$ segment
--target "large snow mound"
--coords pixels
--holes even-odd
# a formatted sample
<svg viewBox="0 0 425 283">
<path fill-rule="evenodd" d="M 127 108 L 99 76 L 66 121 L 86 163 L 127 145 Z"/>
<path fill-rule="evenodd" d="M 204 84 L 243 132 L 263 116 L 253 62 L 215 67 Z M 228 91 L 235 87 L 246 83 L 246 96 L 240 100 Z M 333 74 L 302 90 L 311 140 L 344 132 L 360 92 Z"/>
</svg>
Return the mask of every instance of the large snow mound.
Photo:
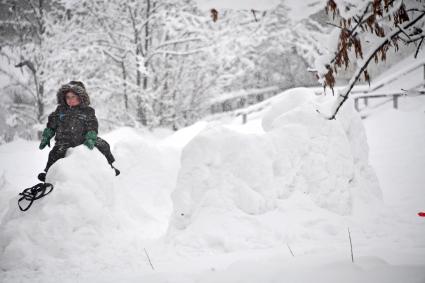
<svg viewBox="0 0 425 283">
<path fill-rule="evenodd" d="M 264 115 L 263 126 L 265 133 L 256 135 L 235 131 L 225 127 L 207 127 L 186 146 L 182 152 L 181 165 L 176 188 L 172 195 L 174 210 L 168 234 L 169 240 L 187 246 L 200 248 L 205 247 L 231 250 L 248 246 L 268 246 L 288 240 L 290 220 L 286 218 L 289 206 L 294 213 L 305 213 L 307 206 L 309 212 L 315 211 L 326 218 L 332 220 L 327 227 L 332 227 L 339 222 L 335 217 L 353 214 L 357 211 L 364 211 L 366 204 L 379 202 L 381 195 L 375 174 L 368 164 L 367 146 L 361 122 L 354 111 L 347 109 L 341 113 L 342 118 L 335 120 L 324 120 L 316 110 L 317 105 L 329 102 L 315 96 L 311 90 L 300 88 L 285 92 L 276 100 L 269 112 Z M 315 221 L 313 217 L 312 222 L 307 222 L 298 227 L 296 233 L 308 230 L 308 225 Z M 335 227 L 327 229 L 326 233 L 335 234 Z"/>
<path fill-rule="evenodd" d="M 95 264 L 97 269 L 109 268 L 108 270 L 124 268 L 140 267 L 140 256 L 144 255 L 141 241 L 159 237 L 167 230 L 171 209 L 170 191 L 174 188 L 175 178 L 170 172 L 177 171 L 173 155 L 175 150 L 156 147 L 149 141 L 135 134 L 127 133 L 132 135 L 132 140 L 115 137 L 110 138 L 114 141 L 114 155 L 117 161 L 115 165 L 121 170 L 121 175 L 116 177 L 103 155 L 96 149 L 91 151 L 84 146 L 68 149 L 66 157 L 57 161 L 49 170 L 46 181 L 54 185 L 54 191 L 45 197 L 34 202 L 31 208 L 25 212 L 18 211 L 17 197 L 10 199 L 7 210 L 3 215 L 0 224 L 0 270 L 14 272 L 22 272 L 42 270 L 70 270 L 92 268 Z M 1 181 L 2 187 L 7 187 L 6 181 Z M 121 262 L 118 267 L 115 262 Z"/>
<path fill-rule="evenodd" d="M 47 176 L 47 182 L 52 183 L 55 188 L 51 194 L 35 202 L 28 212 L 20 212 L 17 208 L 15 199 L 11 199 L 9 209 L 2 221 L 0 235 L 0 267 L 5 270 L 20 268 L 38 268 L 51 260 L 78 256 L 96 248 L 110 229 L 108 227 L 114 226 L 114 218 L 112 214 L 114 203 L 113 175 L 100 152 L 93 151 L 93 153 L 81 146 L 77 148 L 68 150 L 67 158 L 62 159 L 52 166 Z"/>
</svg>

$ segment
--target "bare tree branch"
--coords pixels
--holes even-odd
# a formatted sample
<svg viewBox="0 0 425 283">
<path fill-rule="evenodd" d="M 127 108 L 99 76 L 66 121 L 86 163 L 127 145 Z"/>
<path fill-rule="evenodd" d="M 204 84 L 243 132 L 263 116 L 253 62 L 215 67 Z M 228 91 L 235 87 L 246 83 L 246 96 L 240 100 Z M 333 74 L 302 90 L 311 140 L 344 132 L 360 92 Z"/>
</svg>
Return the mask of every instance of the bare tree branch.
<svg viewBox="0 0 425 283">
<path fill-rule="evenodd" d="M 196 41 L 201 41 L 204 39 L 197 37 L 195 38 L 185 38 L 178 40 L 169 41 L 165 42 L 162 43 L 157 46 L 156 45 L 156 49 L 158 49 L 168 45 L 172 45 L 184 43 Z"/>
<path fill-rule="evenodd" d="M 350 92 L 362 74 L 366 69 L 368 65 L 375 55 L 384 45 L 389 44 L 391 40 L 398 36 L 402 31 L 403 29 L 407 29 L 413 26 L 420 20 L 425 16 L 425 12 L 421 14 L 413 20 L 408 22 L 400 29 L 396 29 L 390 34 L 386 37 L 381 40 L 381 42 L 374 47 L 366 58 L 363 64 L 355 73 L 353 77 L 350 81 L 348 85 L 344 90 L 342 95 L 340 95 L 341 99 L 337 103 L 336 109 L 332 115 L 327 119 L 335 119 L 336 115 L 341 107 L 348 98 Z"/>
<path fill-rule="evenodd" d="M 162 54 L 168 54 L 172 55 L 185 56 L 201 52 L 205 51 L 205 47 L 197 49 L 185 52 L 174 51 L 168 50 L 159 50 L 152 53 L 145 59 L 146 61 L 147 62 L 151 60 L 155 55 Z"/>
<path fill-rule="evenodd" d="M 425 38 L 425 37 L 422 37 L 422 38 L 416 50 L 414 57 L 416 59 L 422 44 Z"/>
<path fill-rule="evenodd" d="M 26 66 L 30 69 L 33 74 L 37 73 L 36 72 L 34 65 L 31 61 L 27 60 L 25 60 L 21 62 L 16 65 L 15 66 L 15 67 L 20 68 Z"/>
</svg>

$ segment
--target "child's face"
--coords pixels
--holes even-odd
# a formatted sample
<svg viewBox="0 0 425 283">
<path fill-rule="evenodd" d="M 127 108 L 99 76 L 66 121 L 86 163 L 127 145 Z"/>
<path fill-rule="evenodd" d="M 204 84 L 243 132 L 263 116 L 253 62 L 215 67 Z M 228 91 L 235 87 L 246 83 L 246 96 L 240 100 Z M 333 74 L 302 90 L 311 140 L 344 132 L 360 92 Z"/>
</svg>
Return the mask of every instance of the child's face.
<svg viewBox="0 0 425 283">
<path fill-rule="evenodd" d="M 67 92 L 65 95 L 66 102 L 68 106 L 73 107 L 79 105 L 81 102 L 80 97 L 74 93 L 72 92 Z"/>
</svg>

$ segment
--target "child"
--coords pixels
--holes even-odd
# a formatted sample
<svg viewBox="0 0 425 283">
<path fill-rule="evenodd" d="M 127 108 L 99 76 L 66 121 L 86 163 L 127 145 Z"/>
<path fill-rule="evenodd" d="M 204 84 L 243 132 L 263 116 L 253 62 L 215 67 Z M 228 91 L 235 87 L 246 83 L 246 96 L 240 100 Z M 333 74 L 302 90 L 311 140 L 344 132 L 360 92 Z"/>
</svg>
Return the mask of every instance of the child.
<svg viewBox="0 0 425 283">
<path fill-rule="evenodd" d="M 61 86 L 57 93 L 57 101 L 58 105 L 55 111 L 48 116 L 47 128 L 44 129 L 39 149 L 43 149 L 47 144 L 50 148 L 50 139 L 55 136 L 55 145 L 49 154 L 47 165 L 44 171 L 47 172 L 52 165 L 59 159 L 64 158 L 68 148 L 78 146 L 83 144 L 91 150 L 95 147 L 105 156 L 108 162 L 115 171 L 116 177 L 120 174 L 119 170 L 115 168 L 112 164 L 115 160 L 110 150 L 109 144 L 104 140 L 97 136 L 98 128 L 98 123 L 94 109 L 89 106 L 90 100 L 83 83 L 79 81 L 72 81 L 67 84 Z M 38 177 L 40 181 L 45 181 L 46 173 L 40 173 Z"/>
</svg>

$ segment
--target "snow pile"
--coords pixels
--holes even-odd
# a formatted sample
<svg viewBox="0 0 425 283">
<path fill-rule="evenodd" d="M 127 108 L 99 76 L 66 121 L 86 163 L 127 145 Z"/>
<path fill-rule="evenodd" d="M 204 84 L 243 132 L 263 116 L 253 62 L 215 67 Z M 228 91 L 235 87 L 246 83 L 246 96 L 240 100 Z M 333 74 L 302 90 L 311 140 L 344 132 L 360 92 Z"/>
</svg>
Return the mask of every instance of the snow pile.
<svg viewBox="0 0 425 283">
<path fill-rule="evenodd" d="M 3 216 L 6 212 L 6 209 L 10 200 L 14 195 L 14 187 L 7 179 L 4 172 L 0 172 L 0 195 L 2 196 L 0 199 L 0 218 L 1 220 Z"/>
<path fill-rule="evenodd" d="M 179 175 L 176 189 L 173 194 L 174 211 L 168 235 L 169 240 L 188 246 L 199 248 L 216 248 L 228 251 L 245 247 L 269 246 L 286 241 L 290 231 L 285 225 L 300 225 L 295 233 L 304 233 L 314 221 L 293 224 L 286 216 L 289 208 L 293 212 L 301 211 L 320 212 L 321 217 L 332 219 L 325 232 L 336 235 L 334 225 L 339 225 L 336 217 L 352 214 L 353 203 L 357 198 L 379 200 L 380 192 L 374 173 L 367 163 L 367 147 L 361 123 L 353 111 L 344 111 L 342 120 L 325 120 L 315 111 L 318 104 L 329 103 L 326 98 L 317 98 L 311 90 L 301 88 L 284 92 L 264 117 L 263 122 L 264 134 L 248 134 L 223 127 L 208 127 L 192 140 L 183 150 Z"/>
<path fill-rule="evenodd" d="M 273 141 L 276 155 L 274 162 L 274 171 L 276 179 L 276 186 L 279 190 L 279 196 L 286 197 L 296 190 L 309 195 L 315 203 L 319 206 L 341 214 L 347 214 L 351 212 L 352 200 L 350 190 L 350 184 L 354 177 L 354 164 L 350 149 L 350 145 L 343 128 L 338 121 L 322 119 L 315 111 L 315 105 L 308 102 L 307 98 L 315 95 L 311 90 L 301 89 L 295 89 L 284 95 L 281 101 L 275 103 L 264 121 L 263 126 L 268 132 L 267 136 Z M 277 117 L 273 119 L 269 117 Z"/>
<path fill-rule="evenodd" d="M 117 160 L 117 166 L 121 171 L 121 175 L 115 179 L 116 197 L 120 204 L 121 219 L 128 222 L 126 225 L 130 231 L 143 238 L 156 238 L 164 234 L 168 226 L 172 205 L 170 195 L 175 186 L 179 164 L 179 152 L 174 148 L 157 144 L 153 138 L 148 139 L 135 133 L 128 129 L 124 131 L 116 131 L 113 135 L 120 138 L 116 143 L 114 147 L 114 155 Z"/>
<path fill-rule="evenodd" d="M 11 201 L 9 209 L 2 221 L 0 235 L 0 267 L 6 270 L 10 269 L 25 268 L 37 269 L 48 261 L 60 258 L 76 257 L 90 250 L 94 250 L 104 238 L 113 220 L 111 212 L 114 205 L 112 180 L 113 175 L 105 165 L 104 157 L 100 153 L 88 155 L 88 149 L 81 147 L 69 150 L 67 158 L 58 161 L 50 170 L 46 181 L 52 183 L 55 188 L 51 194 L 35 202 L 31 208 L 31 212 L 24 213 L 17 209 L 15 200 Z"/>
<path fill-rule="evenodd" d="M 315 202 L 319 206 L 341 214 L 347 214 L 351 213 L 353 198 L 362 198 L 356 205 L 361 205 L 382 198 L 377 179 L 373 170 L 368 163 L 368 146 L 364 128 L 359 116 L 355 111 L 351 100 L 347 103 L 336 120 L 325 120 L 315 110 L 325 108 L 333 103 L 334 97 L 315 97 L 313 90 L 302 88 L 295 88 L 287 91 L 275 102 L 270 110 L 264 117 L 262 125 L 274 144 L 277 158 L 274 162 L 275 175 L 277 180 L 277 187 L 280 183 L 279 196 L 287 197 L 295 190 L 308 194 Z"/>
<path fill-rule="evenodd" d="M 171 151 L 157 148 L 134 132 L 126 129 L 110 135 L 115 144 L 114 154 L 117 161 L 115 165 L 121 170 L 121 175 L 116 177 L 103 155 L 96 149 L 90 151 L 84 146 L 68 149 L 66 158 L 57 161 L 49 170 L 46 181 L 54 185 L 54 192 L 39 200 L 35 201 L 30 209 L 25 213 L 18 210 L 16 193 L 12 199 L 8 199 L 8 208 L 1 220 L 0 233 L 0 270 L 11 272 L 49 270 L 66 270 L 72 273 L 76 270 L 135 268 L 140 268 L 140 255 L 144 255 L 141 241 L 158 237 L 166 231 L 171 210 L 170 193 L 175 183 L 175 177 L 168 172 L 177 172 L 176 165 Z M 2 189 L 10 190 L 1 177 Z"/>
<path fill-rule="evenodd" d="M 208 123 L 204 121 L 200 121 L 192 125 L 181 129 L 169 136 L 165 138 L 161 141 L 161 145 L 172 148 L 176 148 L 180 151 L 189 141 L 206 127 Z"/>
</svg>

